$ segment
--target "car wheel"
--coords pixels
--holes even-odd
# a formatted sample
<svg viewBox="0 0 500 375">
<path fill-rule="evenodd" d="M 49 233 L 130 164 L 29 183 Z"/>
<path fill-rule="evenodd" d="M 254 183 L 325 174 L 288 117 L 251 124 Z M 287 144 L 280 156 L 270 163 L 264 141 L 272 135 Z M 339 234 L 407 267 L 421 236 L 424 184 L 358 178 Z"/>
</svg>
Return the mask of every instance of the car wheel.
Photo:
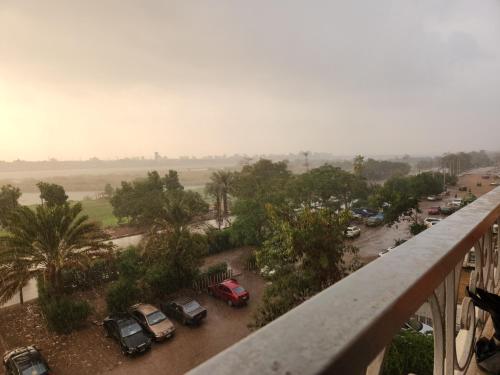
<svg viewBox="0 0 500 375">
<path fill-rule="evenodd" d="M 233 305 L 232 299 L 231 301 L 230 299 L 228 300 L 227 301 L 228 306 L 232 307 Z"/>
</svg>

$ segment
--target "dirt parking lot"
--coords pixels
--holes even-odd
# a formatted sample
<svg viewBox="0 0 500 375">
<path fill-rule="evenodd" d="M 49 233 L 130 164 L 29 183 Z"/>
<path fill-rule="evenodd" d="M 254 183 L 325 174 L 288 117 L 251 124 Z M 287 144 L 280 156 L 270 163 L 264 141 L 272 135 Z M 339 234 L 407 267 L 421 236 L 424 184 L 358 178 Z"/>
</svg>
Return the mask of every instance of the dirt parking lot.
<svg viewBox="0 0 500 375">
<path fill-rule="evenodd" d="M 244 269 L 245 260 L 251 249 L 243 248 L 219 254 L 206 258 L 208 265 L 226 260 L 233 269 L 239 282 L 249 290 L 252 297 L 247 307 L 231 308 L 221 301 L 213 298 L 204 293 L 192 295 L 208 309 L 208 317 L 200 327 L 187 327 L 174 322 L 177 329 L 175 337 L 167 342 L 154 344 L 151 351 L 142 356 L 131 358 L 122 356 L 116 342 L 104 337 L 102 327 L 91 324 L 87 327 L 71 334 L 58 336 L 49 333 L 41 321 L 40 313 L 35 303 L 5 309 L 0 314 L 0 352 L 18 346 L 34 344 L 41 348 L 56 374 L 82 375 L 87 374 L 182 374 L 213 356 L 251 333 L 248 324 L 252 322 L 253 314 L 257 308 L 265 286 L 264 280 L 257 274 Z M 96 318 L 101 319 L 104 314 L 104 301 L 98 302 L 96 296 L 88 294 L 87 298 L 92 298 L 92 305 L 96 304 Z M 25 320 L 16 319 L 16 316 L 26 316 Z"/>
</svg>

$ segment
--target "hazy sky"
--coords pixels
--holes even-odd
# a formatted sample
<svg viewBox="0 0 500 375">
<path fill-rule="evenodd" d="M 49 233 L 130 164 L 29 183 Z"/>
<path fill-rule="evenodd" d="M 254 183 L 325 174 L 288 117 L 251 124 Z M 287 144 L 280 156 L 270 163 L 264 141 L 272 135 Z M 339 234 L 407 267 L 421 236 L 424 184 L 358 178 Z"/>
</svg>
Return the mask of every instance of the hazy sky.
<svg viewBox="0 0 500 375">
<path fill-rule="evenodd" d="M 79 159 L 94 156 L 105 158 L 142 155 L 151 156 L 155 150 L 166 156 L 247 153 L 281 153 L 308 150 L 345 154 L 438 153 L 463 149 L 500 149 L 500 2 L 496 0 L 334 1 L 244 1 L 90 0 L 80 1 L 0 0 L 0 160 L 25 159 Z"/>
</svg>

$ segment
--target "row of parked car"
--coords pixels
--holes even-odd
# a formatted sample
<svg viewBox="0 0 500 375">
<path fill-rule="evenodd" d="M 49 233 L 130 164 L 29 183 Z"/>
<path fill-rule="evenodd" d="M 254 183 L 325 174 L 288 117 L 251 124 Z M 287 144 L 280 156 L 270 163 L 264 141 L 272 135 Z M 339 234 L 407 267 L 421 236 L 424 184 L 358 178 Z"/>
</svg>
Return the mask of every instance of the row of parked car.
<svg viewBox="0 0 500 375">
<path fill-rule="evenodd" d="M 165 303 L 161 303 L 159 308 L 149 304 L 140 303 L 130 307 L 127 312 L 110 315 L 103 320 L 103 327 L 106 335 L 114 339 L 119 343 L 123 355 L 131 355 L 145 352 L 151 349 L 153 341 L 159 342 L 172 338 L 175 334 L 176 328 L 170 319 L 175 320 L 184 325 L 199 325 L 207 316 L 207 309 L 199 304 L 196 300 L 188 297 L 182 297 Z M 39 350 L 33 346 L 27 346 L 10 350 L 3 355 L 3 364 L 7 375 L 53 375 L 47 362 Z M 230 306 L 238 306 L 245 305 L 250 299 L 250 293 L 234 279 L 228 279 L 219 283 L 210 285 L 207 291 L 211 296 L 221 299 Z"/>
<path fill-rule="evenodd" d="M 355 221 L 362 221 L 368 226 L 376 226 L 381 225 L 384 221 L 384 215 L 382 212 L 378 212 L 367 208 L 354 208 L 351 212 L 352 216 Z"/>
<path fill-rule="evenodd" d="M 176 329 L 170 318 L 186 325 L 199 325 L 207 316 L 207 309 L 199 304 L 196 300 L 188 297 L 182 297 L 166 303 L 161 303 L 159 308 L 149 304 L 137 304 L 129 308 L 126 313 L 114 314 L 104 319 L 103 326 L 107 336 L 113 338 L 119 343 L 123 355 L 131 355 L 145 352 L 151 349 L 152 341 L 161 342 L 173 337 Z M 224 301 L 230 306 L 246 305 L 250 297 L 249 292 L 234 279 L 228 279 L 208 287 L 208 294 Z"/>
</svg>

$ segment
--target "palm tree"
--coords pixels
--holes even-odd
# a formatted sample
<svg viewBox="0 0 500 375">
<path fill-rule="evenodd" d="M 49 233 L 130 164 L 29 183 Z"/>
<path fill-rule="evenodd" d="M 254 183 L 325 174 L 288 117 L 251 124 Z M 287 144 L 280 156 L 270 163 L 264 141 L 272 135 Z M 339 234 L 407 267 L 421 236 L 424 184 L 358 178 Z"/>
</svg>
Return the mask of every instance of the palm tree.
<svg viewBox="0 0 500 375">
<path fill-rule="evenodd" d="M 221 229 L 221 227 L 223 219 L 221 203 L 222 198 L 221 197 L 221 187 L 217 182 L 213 181 L 211 182 L 206 184 L 205 190 L 207 194 L 213 197 L 214 197 L 215 201 L 214 206 L 216 213 L 216 221 L 218 225 L 218 228 Z"/>
<path fill-rule="evenodd" d="M 79 203 L 72 206 L 66 204 L 50 207 L 46 205 L 37 207 L 35 212 L 27 207 L 21 207 L 12 214 L 6 228 L 8 234 L 1 238 L 0 255 L 0 303 L 9 299 L 17 292 L 21 290 L 31 278 L 41 275 L 49 288 L 49 292 L 58 295 L 63 292 L 62 272 L 66 269 L 77 268 L 82 268 L 88 265 L 91 259 L 108 254 L 115 247 L 109 241 L 109 236 L 100 228 L 99 224 L 89 221 L 88 215 L 82 215 L 82 207 Z"/>
<path fill-rule="evenodd" d="M 233 186 L 234 182 L 234 175 L 232 172 L 225 170 L 220 170 L 213 173 L 211 177 L 211 185 L 214 185 L 218 191 L 220 198 L 219 206 L 222 203 L 222 207 L 221 209 L 222 213 L 221 217 L 221 221 L 225 220 L 228 221 L 229 213 L 229 194 Z"/>
</svg>

